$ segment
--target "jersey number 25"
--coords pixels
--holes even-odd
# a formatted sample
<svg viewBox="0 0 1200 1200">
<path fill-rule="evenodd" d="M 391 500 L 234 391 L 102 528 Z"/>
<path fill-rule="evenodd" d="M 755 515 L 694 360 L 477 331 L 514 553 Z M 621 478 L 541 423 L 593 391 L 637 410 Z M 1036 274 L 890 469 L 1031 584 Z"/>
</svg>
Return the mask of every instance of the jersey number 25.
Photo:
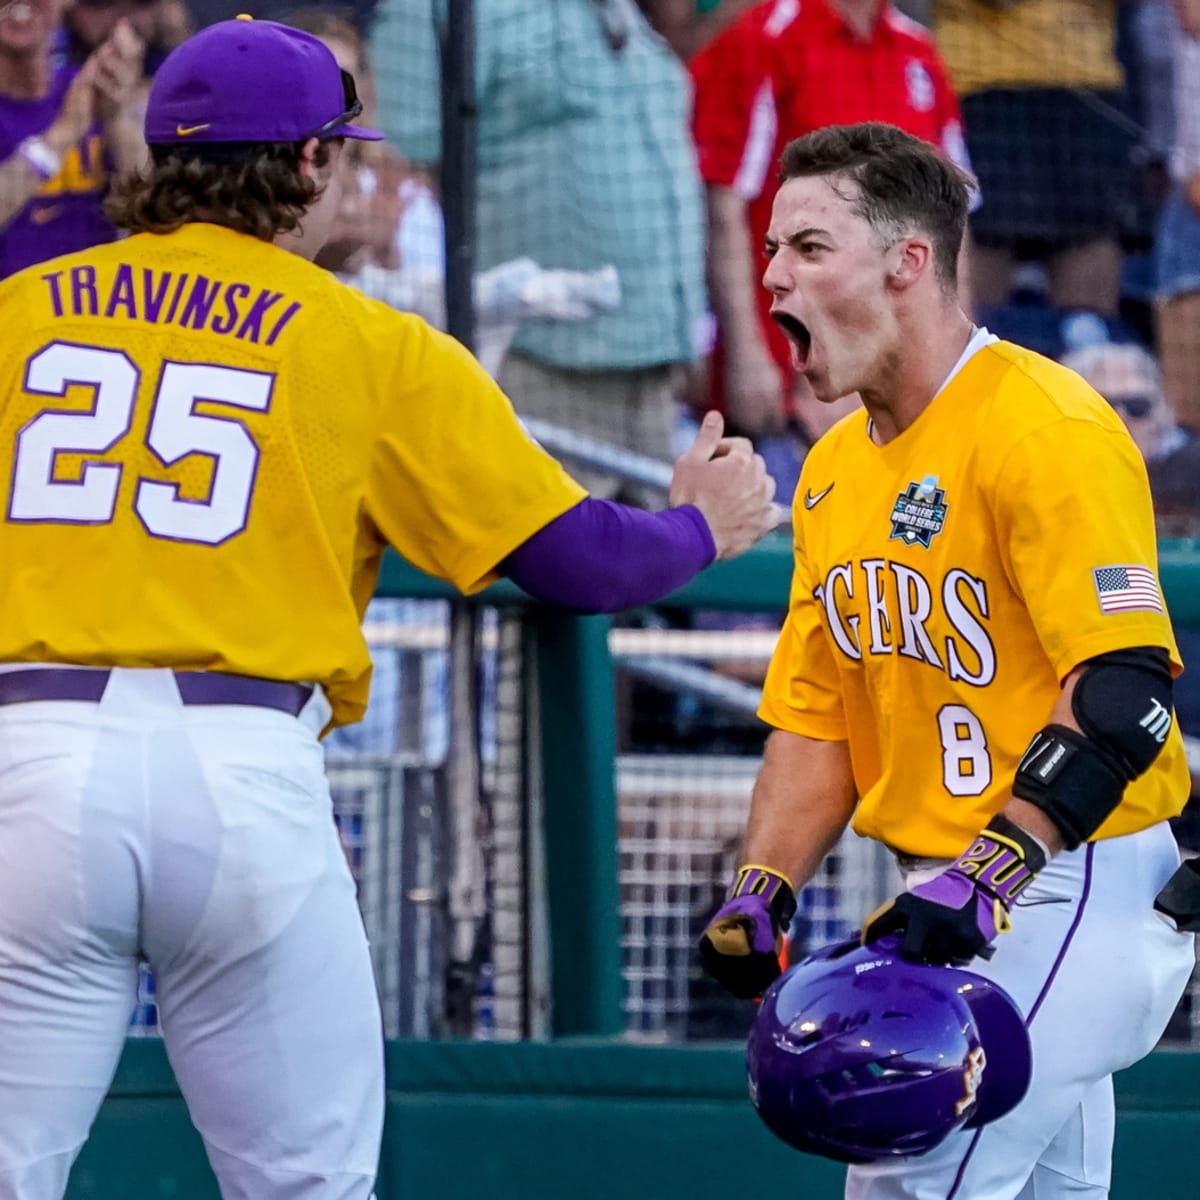
<svg viewBox="0 0 1200 1200">
<path fill-rule="evenodd" d="M 133 497 L 133 510 L 151 537 L 216 546 L 241 532 L 246 526 L 261 451 L 242 421 L 195 412 L 198 401 L 263 412 L 269 408 L 275 378 L 274 374 L 211 364 L 165 362 L 162 367 L 145 436 L 146 445 L 165 467 L 194 454 L 210 458 L 213 465 L 208 497 L 198 500 L 180 498 L 178 485 L 139 478 Z M 56 457 L 65 454 L 105 454 L 127 436 L 132 426 L 141 372 L 123 351 L 55 341 L 32 356 L 27 363 L 25 385 L 27 392 L 65 398 L 69 384 L 94 388 L 94 403 L 89 412 L 46 409 L 27 423 L 17 435 L 7 516 L 13 522 L 103 524 L 113 521 L 123 465 L 84 462 L 77 480 L 55 479 Z"/>
</svg>

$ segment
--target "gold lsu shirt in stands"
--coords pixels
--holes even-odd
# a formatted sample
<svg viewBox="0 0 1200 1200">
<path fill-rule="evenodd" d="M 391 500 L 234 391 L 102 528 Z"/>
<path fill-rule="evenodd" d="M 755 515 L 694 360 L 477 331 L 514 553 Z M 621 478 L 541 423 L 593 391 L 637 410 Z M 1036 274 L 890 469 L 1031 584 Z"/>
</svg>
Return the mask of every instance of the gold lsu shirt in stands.
<svg viewBox="0 0 1200 1200">
<path fill-rule="evenodd" d="M 938 47 L 949 69 L 958 98 L 989 88 L 1076 87 L 1111 89 L 1122 87 L 1123 75 L 1115 53 L 1116 7 L 1114 0 L 1025 0 L 1012 4 L 998 4 L 983 0 L 933 0 L 932 17 Z"/>
<path fill-rule="evenodd" d="M 822 740 L 848 740 L 859 800 L 852 827 L 900 852 L 926 857 L 955 856 L 1007 801 L 1018 762 L 1035 731 L 1047 722 L 1066 676 L 1082 661 L 1107 651 L 1144 645 L 1167 648 L 1178 671 L 1178 653 L 1157 580 L 1156 542 L 1147 477 L 1141 458 L 1114 411 L 1080 379 L 1056 364 L 1004 342 L 977 349 L 912 425 L 883 447 L 871 441 L 865 411 L 849 415 L 818 443 L 806 460 L 795 500 L 796 565 L 787 620 L 767 675 L 760 715 L 775 727 Z M 1173 724 L 1162 753 L 1147 773 L 1131 785 L 1096 837 L 1127 834 L 1179 813 L 1189 793 L 1189 780 L 1181 737 Z"/>
<path fill-rule="evenodd" d="M 36 266 L 0 284 L 4 522 L 0 526 L 0 661 L 216 670 L 324 685 L 338 724 L 358 719 L 365 705 L 371 665 L 359 625 L 387 543 L 417 566 L 470 592 L 485 585 L 504 556 L 586 494 L 521 428 L 505 396 L 463 348 L 419 319 L 370 301 L 298 256 L 222 227 L 194 223 L 166 236 L 142 235 Z"/>
</svg>

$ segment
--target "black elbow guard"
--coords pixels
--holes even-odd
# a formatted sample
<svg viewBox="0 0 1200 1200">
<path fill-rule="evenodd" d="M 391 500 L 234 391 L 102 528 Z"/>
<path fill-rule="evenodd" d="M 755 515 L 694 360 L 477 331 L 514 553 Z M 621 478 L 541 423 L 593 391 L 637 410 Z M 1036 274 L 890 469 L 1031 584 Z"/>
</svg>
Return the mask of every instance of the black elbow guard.
<svg viewBox="0 0 1200 1200">
<path fill-rule="evenodd" d="M 1071 850 L 1091 836 L 1120 802 L 1126 785 L 1146 771 L 1161 751 L 1172 724 L 1172 680 L 1167 652 L 1154 646 L 1109 653 L 1089 661 L 1072 694 L 1072 712 L 1083 733 L 1053 723 L 1037 733 L 1018 766 L 1012 793 L 1042 809 L 1056 825 Z"/>
</svg>

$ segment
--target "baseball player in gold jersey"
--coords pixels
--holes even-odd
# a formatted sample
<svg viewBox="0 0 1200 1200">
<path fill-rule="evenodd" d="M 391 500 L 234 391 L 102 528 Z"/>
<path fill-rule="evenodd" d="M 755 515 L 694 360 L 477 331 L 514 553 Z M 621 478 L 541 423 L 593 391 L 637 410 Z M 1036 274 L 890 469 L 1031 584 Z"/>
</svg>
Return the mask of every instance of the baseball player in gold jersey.
<svg viewBox="0 0 1200 1200">
<path fill-rule="evenodd" d="M 840 421 L 807 457 L 794 505 L 795 565 L 788 616 L 765 682 L 760 714 L 773 728 L 753 796 L 740 870 L 700 944 L 706 967 L 735 994 L 758 995 L 780 971 L 773 951 L 795 908 L 794 897 L 848 825 L 894 850 L 906 890 L 865 920 L 864 941 L 894 935 L 905 958 L 970 967 L 1000 983 L 1023 1010 L 1033 1045 L 1033 1079 L 1025 1100 L 993 1125 L 954 1134 L 930 1153 L 849 1167 L 847 1197 L 1000 1200 L 1107 1195 L 1114 1119 L 1111 1074 L 1147 1053 L 1161 1034 L 1193 966 L 1193 941 L 1155 901 L 1180 864 L 1168 822 L 1188 797 L 1188 773 L 1171 703 L 1172 678 L 1181 666 L 1158 582 L 1150 493 L 1141 459 L 1116 413 L 1073 372 L 978 329 L 956 303 L 954 271 L 967 209 L 969 182 L 928 147 L 888 125 L 831 126 L 787 146 L 767 242 L 772 313 L 791 340 L 796 364 L 823 402 L 857 391 L 864 409 Z"/>
<path fill-rule="evenodd" d="M 139 957 L 153 967 L 167 1051 L 225 1197 L 249 1200 L 362 1200 L 372 1192 L 383 1120 L 382 1034 L 367 945 L 332 818 L 318 732 L 362 714 L 370 671 L 360 625 L 385 545 L 468 592 L 506 574 L 543 601 L 610 610 L 660 597 L 716 557 L 739 553 L 774 525 L 773 485 L 746 443 L 725 439 L 715 413 L 677 464 L 670 509 L 652 515 L 591 498 L 523 432 L 505 396 L 463 349 L 419 320 L 362 297 L 310 263 L 336 216 L 343 140 L 379 136 L 352 123 L 362 106 L 329 50 L 309 34 L 248 18 L 213 25 L 171 53 L 156 74 L 146 116 L 147 170 L 114 189 L 112 214 L 132 237 L 37 266 L 0 284 L 0 434 L 4 508 L 0 529 L 0 899 L 0 1199 L 57 1199 L 111 1078 L 133 1005 Z"/>
</svg>

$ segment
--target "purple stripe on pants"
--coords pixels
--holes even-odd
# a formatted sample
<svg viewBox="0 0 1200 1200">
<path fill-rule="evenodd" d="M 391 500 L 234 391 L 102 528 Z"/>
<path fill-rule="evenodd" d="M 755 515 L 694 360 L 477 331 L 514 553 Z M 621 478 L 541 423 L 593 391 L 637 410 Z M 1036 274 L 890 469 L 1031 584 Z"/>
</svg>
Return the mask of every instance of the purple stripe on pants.
<svg viewBox="0 0 1200 1200">
<path fill-rule="evenodd" d="M 1090 891 L 1095 844 L 1087 843 L 1085 854 L 1085 865 L 1083 886 L 1075 915 L 1044 983 L 1025 1021 L 1026 1028 L 1030 1027 L 1037 1013 L 1048 994 L 1063 962 L 1081 921 Z M 963 1157 L 946 1200 L 954 1200 L 963 1179 L 966 1168 L 978 1144 L 983 1128 L 977 1129 Z"/>
</svg>

